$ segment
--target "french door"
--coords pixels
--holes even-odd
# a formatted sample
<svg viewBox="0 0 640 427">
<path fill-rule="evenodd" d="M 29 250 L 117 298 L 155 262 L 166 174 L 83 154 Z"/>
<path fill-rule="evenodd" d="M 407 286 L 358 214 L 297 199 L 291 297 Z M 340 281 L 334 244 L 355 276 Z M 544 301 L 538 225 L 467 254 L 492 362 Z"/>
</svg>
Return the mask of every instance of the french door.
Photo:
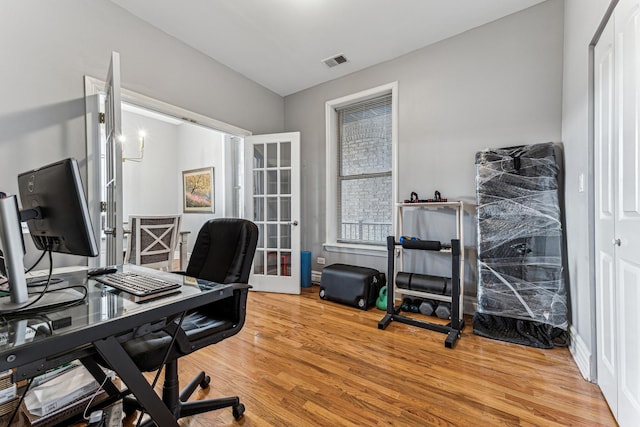
<svg viewBox="0 0 640 427">
<path fill-rule="evenodd" d="M 123 264 L 123 236 L 124 232 L 123 223 L 122 160 L 122 146 L 118 140 L 121 134 L 120 58 L 118 52 L 113 52 L 105 84 L 105 110 L 104 117 L 106 141 L 105 160 L 104 164 L 106 201 L 105 206 L 105 218 L 102 229 L 105 236 L 106 265 Z"/>
<path fill-rule="evenodd" d="M 122 158 L 122 147 L 118 140 L 122 132 L 121 118 L 120 58 L 118 52 L 112 52 L 106 80 L 102 82 L 85 75 L 85 92 L 87 143 L 88 203 L 92 222 L 100 226 L 93 229 L 100 231 L 96 237 L 100 245 L 100 256 L 89 260 L 89 267 L 120 264 L 123 262 Z"/>
<path fill-rule="evenodd" d="M 296 294 L 300 294 L 300 164 L 300 133 L 295 132 L 278 134 L 245 137 L 245 217 L 255 222 L 259 229 L 259 238 L 249 283 L 253 286 L 253 290 Z"/>
</svg>

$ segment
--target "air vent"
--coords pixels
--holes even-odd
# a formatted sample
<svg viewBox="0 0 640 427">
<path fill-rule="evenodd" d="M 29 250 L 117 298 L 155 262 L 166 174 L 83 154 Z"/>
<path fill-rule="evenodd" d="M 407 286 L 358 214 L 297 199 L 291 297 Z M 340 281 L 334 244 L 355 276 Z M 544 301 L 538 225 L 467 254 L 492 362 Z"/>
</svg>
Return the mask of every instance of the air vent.
<svg viewBox="0 0 640 427">
<path fill-rule="evenodd" d="M 342 54 L 337 54 L 339 55 L 332 56 L 321 61 L 330 68 L 347 62 L 348 61 L 346 57 Z"/>
</svg>

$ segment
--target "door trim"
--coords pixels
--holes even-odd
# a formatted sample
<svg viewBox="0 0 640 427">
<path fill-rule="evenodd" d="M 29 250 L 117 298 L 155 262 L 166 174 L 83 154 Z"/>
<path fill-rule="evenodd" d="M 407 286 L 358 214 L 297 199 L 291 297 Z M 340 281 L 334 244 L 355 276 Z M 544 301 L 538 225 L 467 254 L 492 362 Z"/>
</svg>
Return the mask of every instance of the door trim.
<svg viewBox="0 0 640 427">
<path fill-rule="evenodd" d="M 251 131 L 194 112 L 150 97 L 121 87 L 121 101 L 143 108 L 151 110 L 183 120 L 191 123 L 200 125 L 220 132 L 229 134 L 233 136 L 243 137 L 252 135 Z M 104 91 L 105 81 L 86 75 L 85 76 L 85 96 L 96 95 Z"/>
<path fill-rule="evenodd" d="M 587 189 L 588 209 L 588 220 L 589 234 L 588 238 L 589 270 L 589 304 L 592 315 L 590 321 L 590 331 L 591 351 L 585 365 L 578 362 L 586 360 L 582 357 L 578 357 L 572 352 L 575 361 L 586 380 L 597 383 L 597 322 L 596 309 L 597 281 L 595 268 L 596 256 L 595 231 L 596 223 L 595 185 L 596 181 L 595 173 L 595 95 L 594 91 L 595 85 L 595 48 L 609 21 L 619 0 L 611 0 L 611 1 L 588 47 L 588 133 L 587 137 L 588 151 L 589 184 Z"/>
</svg>

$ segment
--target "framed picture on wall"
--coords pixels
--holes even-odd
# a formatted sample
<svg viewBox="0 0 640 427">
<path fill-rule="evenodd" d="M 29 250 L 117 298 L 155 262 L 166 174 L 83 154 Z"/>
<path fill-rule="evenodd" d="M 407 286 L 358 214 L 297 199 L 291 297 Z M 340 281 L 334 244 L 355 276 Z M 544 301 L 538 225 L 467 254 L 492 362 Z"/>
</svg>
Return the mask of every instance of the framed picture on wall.
<svg viewBox="0 0 640 427">
<path fill-rule="evenodd" d="M 188 170 L 182 172 L 183 180 L 183 212 L 188 213 L 214 213 L 214 167 L 207 167 L 198 169 Z"/>
</svg>

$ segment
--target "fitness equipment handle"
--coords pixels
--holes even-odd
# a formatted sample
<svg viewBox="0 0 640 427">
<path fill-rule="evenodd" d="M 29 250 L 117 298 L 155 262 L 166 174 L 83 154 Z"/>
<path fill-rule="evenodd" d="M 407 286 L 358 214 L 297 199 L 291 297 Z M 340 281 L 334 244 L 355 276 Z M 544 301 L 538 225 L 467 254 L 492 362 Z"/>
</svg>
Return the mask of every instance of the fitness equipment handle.
<svg viewBox="0 0 640 427">
<path fill-rule="evenodd" d="M 435 251 L 439 251 L 443 248 L 440 241 L 423 240 L 405 240 L 401 243 L 403 248 L 408 249 L 430 250 Z"/>
</svg>

